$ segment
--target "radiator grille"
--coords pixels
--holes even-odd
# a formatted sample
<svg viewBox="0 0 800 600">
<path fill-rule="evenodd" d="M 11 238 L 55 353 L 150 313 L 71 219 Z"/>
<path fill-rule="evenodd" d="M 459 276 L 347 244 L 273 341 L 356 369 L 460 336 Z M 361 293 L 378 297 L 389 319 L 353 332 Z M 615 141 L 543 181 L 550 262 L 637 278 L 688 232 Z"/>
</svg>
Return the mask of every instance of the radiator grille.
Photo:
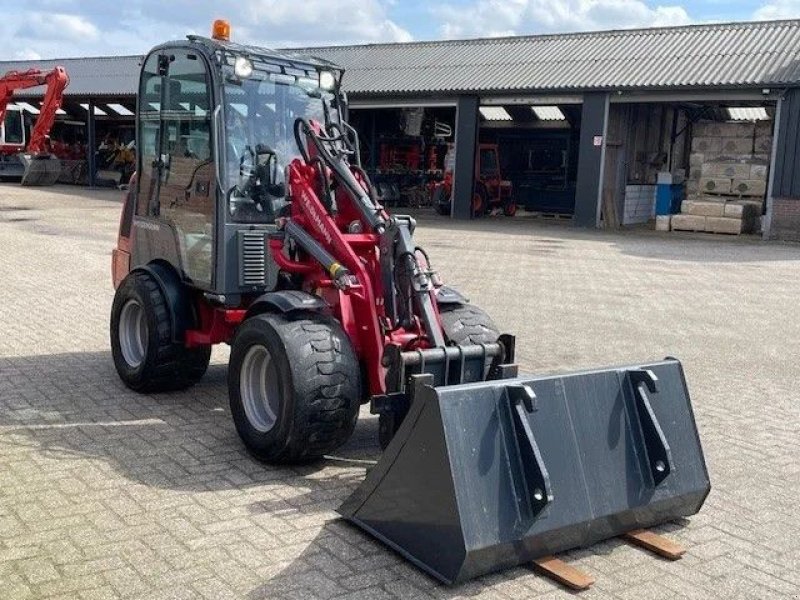
<svg viewBox="0 0 800 600">
<path fill-rule="evenodd" d="M 239 231 L 240 265 L 240 286 L 264 286 L 266 278 L 266 240 L 264 231 Z"/>
</svg>

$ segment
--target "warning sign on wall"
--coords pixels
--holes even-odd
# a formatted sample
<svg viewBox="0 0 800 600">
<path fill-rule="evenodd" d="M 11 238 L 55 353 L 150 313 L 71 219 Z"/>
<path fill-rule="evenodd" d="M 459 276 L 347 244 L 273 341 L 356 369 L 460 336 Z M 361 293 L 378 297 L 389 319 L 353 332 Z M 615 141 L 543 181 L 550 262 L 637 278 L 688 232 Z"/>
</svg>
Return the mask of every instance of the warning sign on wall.
<svg viewBox="0 0 800 600">
<path fill-rule="evenodd" d="M 603 136 L 599 135 L 595 135 L 593 139 L 593 145 L 596 147 L 602 147 L 603 143 Z"/>
</svg>

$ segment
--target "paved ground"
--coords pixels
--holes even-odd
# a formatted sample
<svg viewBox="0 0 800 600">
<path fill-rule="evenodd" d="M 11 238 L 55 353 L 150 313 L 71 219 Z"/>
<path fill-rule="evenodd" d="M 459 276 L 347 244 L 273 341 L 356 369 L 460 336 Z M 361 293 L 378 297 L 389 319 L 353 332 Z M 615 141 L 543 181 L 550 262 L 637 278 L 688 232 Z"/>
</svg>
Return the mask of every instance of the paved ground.
<svg viewBox="0 0 800 600">
<path fill-rule="evenodd" d="M 302 469 L 271 469 L 255 463 L 243 452 L 229 418 L 225 388 L 226 349 L 215 350 L 212 367 L 202 383 L 187 393 L 140 397 L 123 389 L 114 372 L 108 349 L 107 318 L 112 298 L 109 266 L 120 207 L 115 193 L 85 193 L 68 187 L 36 192 L 8 184 L 0 186 L 0 565 L 0 597 L 131 598 L 458 598 L 567 598 L 566 591 L 522 568 L 453 589 L 443 588 L 337 518 L 333 510 L 361 480 L 365 469 L 357 464 L 333 461 Z M 565 558 L 597 576 L 596 586 L 581 598 L 800 598 L 800 392 L 799 247 L 704 237 L 583 232 L 530 220 L 496 221 L 462 225 L 433 220 L 424 222 L 417 235 L 447 279 L 496 316 L 503 328 L 519 335 L 523 368 L 540 372 L 677 355 L 684 360 L 714 487 L 701 515 L 661 529 L 690 547 L 687 557 L 676 563 L 664 562 L 613 540 Z M 365 413 L 356 436 L 342 457 L 376 457 L 376 421 Z"/>
</svg>

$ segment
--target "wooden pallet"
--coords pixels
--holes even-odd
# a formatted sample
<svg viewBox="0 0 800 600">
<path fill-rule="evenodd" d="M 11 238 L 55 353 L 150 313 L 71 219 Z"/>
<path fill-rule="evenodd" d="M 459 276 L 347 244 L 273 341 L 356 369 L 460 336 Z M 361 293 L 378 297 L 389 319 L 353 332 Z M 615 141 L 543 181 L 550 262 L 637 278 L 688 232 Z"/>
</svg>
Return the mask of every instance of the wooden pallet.
<svg viewBox="0 0 800 600">
<path fill-rule="evenodd" d="M 547 556 L 533 561 L 532 568 L 538 573 L 574 591 L 582 591 L 590 588 L 596 582 L 593 576 L 578 569 L 553 556 Z M 649 530 L 633 530 L 620 537 L 633 545 L 647 550 L 661 557 L 671 560 L 679 560 L 686 551 L 684 547 L 677 543 Z"/>
<path fill-rule="evenodd" d="M 540 218 L 544 219 L 565 221 L 568 220 L 572 220 L 573 216 L 568 214 L 556 213 L 550 213 L 535 211 L 524 212 L 524 216 L 536 218 Z"/>
</svg>

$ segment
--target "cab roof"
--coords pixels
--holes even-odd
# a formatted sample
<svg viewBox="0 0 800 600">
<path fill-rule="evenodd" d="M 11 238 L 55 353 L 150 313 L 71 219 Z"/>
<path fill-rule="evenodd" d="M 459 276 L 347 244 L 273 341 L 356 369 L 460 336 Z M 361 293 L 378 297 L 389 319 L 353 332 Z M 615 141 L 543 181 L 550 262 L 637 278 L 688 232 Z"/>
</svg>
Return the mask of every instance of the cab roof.
<svg viewBox="0 0 800 600">
<path fill-rule="evenodd" d="M 240 44 L 228 41 L 218 40 L 196 35 L 191 35 L 186 38 L 191 42 L 205 46 L 211 52 L 221 51 L 253 58 L 257 58 L 262 61 L 295 68 L 307 68 L 335 70 L 343 73 L 344 69 L 332 62 L 311 56 L 287 51 L 278 51 L 262 47 Z"/>
</svg>

